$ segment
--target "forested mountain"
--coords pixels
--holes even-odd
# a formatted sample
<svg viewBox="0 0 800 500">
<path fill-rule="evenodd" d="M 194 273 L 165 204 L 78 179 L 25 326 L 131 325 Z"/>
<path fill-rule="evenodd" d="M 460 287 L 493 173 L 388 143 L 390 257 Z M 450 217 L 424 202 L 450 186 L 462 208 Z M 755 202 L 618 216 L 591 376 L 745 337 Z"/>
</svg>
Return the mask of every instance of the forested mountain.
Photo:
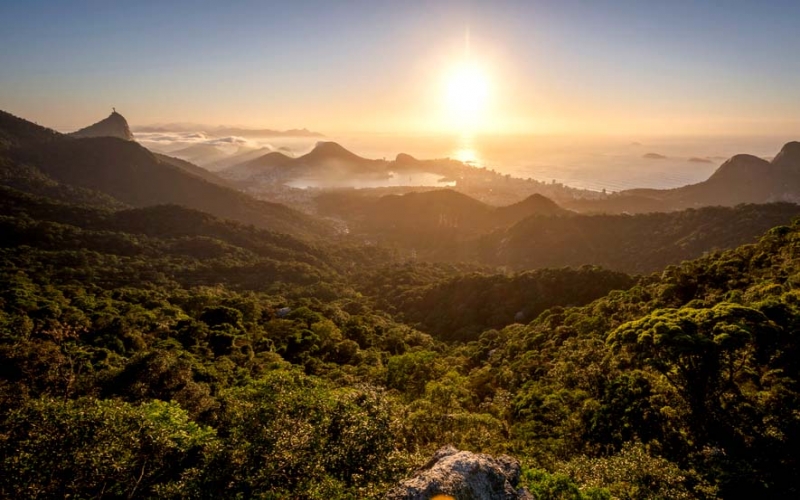
<svg viewBox="0 0 800 500">
<path fill-rule="evenodd" d="M 662 269 L 668 265 L 701 256 L 709 251 L 726 249 L 750 242 L 769 228 L 787 223 L 800 214 L 800 206 L 788 203 L 773 203 L 760 205 L 740 205 L 736 207 L 707 207 L 674 212 L 627 215 L 575 215 L 567 217 L 530 217 L 506 229 L 484 237 L 478 243 L 478 261 L 490 265 L 503 265 L 517 270 L 548 267 L 576 266 L 591 264 L 632 273 L 647 273 Z"/>
<path fill-rule="evenodd" d="M 691 261 L 639 279 L 593 267 L 495 276 L 464 265 L 394 264 L 392 252 L 373 247 L 318 246 L 179 207 L 164 206 L 117 211 L 70 205 L 4 188 L 1 200 L 0 296 L 0 497 L 131 496 L 186 498 L 233 497 L 378 498 L 444 442 L 475 451 L 511 454 L 523 460 L 525 486 L 558 498 L 792 498 L 798 493 L 791 473 L 798 467 L 800 345 L 797 341 L 800 225 L 773 228 L 757 243 Z"/>
<path fill-rule="evenodd" d="M 202 174 L 174 159 L 157 156 L 134 142 L 112 137 L 77 139 L 61 135 L 4 113 L 0 122 L 0 136 L 6 146 L 5 151 L 0 151 L 1 177 L 7 179 L 6 185 L 38 194 L 51 195 L 55 185 L 66 186 L 60 189 L 62 199 L 69 202 L 69 192 L 76 192 L 82 200 L 102 204 L 87 194 L 87 190 L 99 194 L 100 201 L 110 197 L 124 204 L 141 207 L 158 204 L 171 203 L 205 211 L 215 215 L 279 232 L 310 236 L 329 235 L 332 230 L 324 223 L 283 205 L 257 200 L 224 185 L 224 181 L 209 179 L 213 174 Z"/>
<path fill-rule="evenodd" d="M 347 221 L 352 234 L 366 238 L 400 245 L 407 248 L 417 248 L 422 252 L 438 247 L 446 246 L 485 234 L 495 229 L 503 228 L 532 215 L 552 215 L 569 213 L 545 197 L 534 195 L 519 203 L 503 207 L 494 207 L 449 189 L 410 193 L 403 195 L 388 195 L 379 198 L 335 193 L 320 195 L 317 199 L 318 211 L 323 214 L 341 217 Z"/>
<path fill-rule="evenodd" d="M 503 207 L 492 207 L 453 190 L 433 190 L 424 192 L 374 197 L 352 192 L 321 194 L 317 199 L 318 212 L 342 218 L 354 237 L 397 246 L 420 259 L 443 262 L 466 261 L 494 267 L 502 266 L 518 271 L 551 267 L 597 265 L 630 273 L 648 273 L 685 260 L 699 257 L 709 251 L 726 249 L 750 242 L 771 227 L 787 223 L 800 214 L 800 206 L 789 203 L 751 204 L 732 207 L 708 207 L 669 212 L 639 214 L 589 215 L 567 211 L 545 197 L 534 195 L 516 204 Z"/>
<path fill-rule="evenodd" d="M 800 493 L 793 476 L 800 466 L 800 223 L 791 223 L 799 208 L 787 202 L 636 215 L 579 216 L 538 195 L 500 209 L 448 190 L 389 197 L 324 197 L 319 200 L 352 224 L 354 238 L 301 239 L 284 233 L 321 234 L 313 219 L 281 206 L 259 202 L 192 171 L 191 164 L 153 154 L 132 142 L 108 137 L 75 139 L 0 113 L 0 496 L 4 498 L 379 498 L 444 444 L 481 452 L 511 454 L 523 463 L 521 481 L 537 498 L 604 499 L 698 498 L 794 498 Z M 771 163 L 792 190 L 794 146 L 789 146 Z M 408 248 L 418 248 L 420 256 L 460 262 L 434 263 L 415 261 Z M 734 164 L 722 173 L 749 179 Z"/>
<path fill-rule="evenodd" d="M 5 239 L 1 245 L 5 247 L 29 246 L 39 252 L 52 252 L 69 262 L 75 252 L 96 252 L 102 255 L 88 274 L 84 274 L 80 265 L 53 270 L 77 280 L 90 279 L 96 284 L 107 283 L 103 286 L 139 285 L 146 281 L 158 286 L 226 284 L 232 288 L 247 289 L 265 289 L 281 283 L 315 283 L 323 279 L 332 283 L 337 282 L 338 270 L 350 269 L 356 262 L 371 261 L 366 255 L 371 255 L 381 263 L 389 255 L 372 249 L 368 254 L 352 248 L 324 249 L 293 237 L 219 219 L 205 213 L 175 205 L 164 205 L 128 210 L 105 210 L 71 205 L 1 187 L 0 215 Z M 129 276 L 121 281 L 120 275 Z"/>
<path fill-rule="evenodd" d="M 53 130 L 38 125 L 0 110 L 0 151 L 42 143 L 61 139 L 62 135 Z"/>
<path fill-rule="evenodd" d="M 589 266 L 578 268 L 546 269 L 513 274 L 493 274 L 486 270 L 473 270 L 459 266 L 455 268 L 439 264 L 405 264 L 383 267 L 363 279 L 360 288 L 376 299 L 376 306 L 392 313 L 395 317 L 443 340 L 467 341 L 474 340 L 484 331 L 494 328 L 502 328 L 513 323 L 527 323 L 555 305 L 564 306 L 584 305 L 613 291 L 630 288 L 637 280 L 626 274 Z"/>
</svg>

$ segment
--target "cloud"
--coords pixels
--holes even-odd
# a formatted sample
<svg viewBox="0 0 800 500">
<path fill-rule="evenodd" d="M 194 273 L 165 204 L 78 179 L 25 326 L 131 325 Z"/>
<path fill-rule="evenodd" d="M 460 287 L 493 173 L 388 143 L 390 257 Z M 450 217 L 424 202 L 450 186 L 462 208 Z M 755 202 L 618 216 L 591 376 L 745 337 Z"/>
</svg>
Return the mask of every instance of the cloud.
<svg viewBox="0 0 800 500">
<path fill-rule="evenodd" d="M 260 147 L 258 141 L 250 140 L 242 137 L 234 136 L 229 136 L 227 137 L 222 137 L 206 141 L 204 141 L 208 144 L 221 145 L 235 145 L 241 147 L 251 147 L 256 148 Z"/>
<path fill-rule="evenodd" d="M 268 143 L 236 136 L 215 137 L 204 132 L 185 132 L 181 131 L 171 132 L 161 132 L 140 132 L 135 134 L 135 138 L 139 143 L 148 148 L 160 152 L 171 152 L 197 145 L 208 145 L 219 149 L 222 153 L 231 154 L 247 150 L 264 148 L 275 149 Z"/>
<path fill-rule="evenodd" d="M 145 147 L 153 151 L 166 154 L 173 154 L 190 147 L 201 145 L 212 147 L 217 152 L 211 152 L 211 148 L 199 148 L 192 151 L 206 150 L 208 155 L 216 157 L 227 157 L 258 150 L 281 151 L 288 154 L 294 154 L 310 150 L 313 146 L 316 139 L 291 137 L 281 138 L 251 138 L 233 135 L 220 136 L 214 135 L 213 131 L 180 129 L 172 130 L 161 128 L 159 130 L 135 132 L 134 136 L 137 141 Z"/>
</svg>

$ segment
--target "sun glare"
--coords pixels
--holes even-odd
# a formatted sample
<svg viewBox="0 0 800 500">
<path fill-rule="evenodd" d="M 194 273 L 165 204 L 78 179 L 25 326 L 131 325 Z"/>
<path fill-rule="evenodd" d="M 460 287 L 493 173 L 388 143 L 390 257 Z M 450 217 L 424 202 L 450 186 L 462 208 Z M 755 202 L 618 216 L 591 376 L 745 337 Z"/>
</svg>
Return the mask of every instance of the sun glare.
<svg viewBox="0 0 800 500">
<path fill-rule="evenodd" d="M 473 129 L 479 126 L 485 114 L 490 96 L 490 82 L 484 69 L 474 62 L 465 61 L 453 68 L 446 77 L 445 100 L 448 117 L 454 125 L 463 129 Z"/>
</svg>

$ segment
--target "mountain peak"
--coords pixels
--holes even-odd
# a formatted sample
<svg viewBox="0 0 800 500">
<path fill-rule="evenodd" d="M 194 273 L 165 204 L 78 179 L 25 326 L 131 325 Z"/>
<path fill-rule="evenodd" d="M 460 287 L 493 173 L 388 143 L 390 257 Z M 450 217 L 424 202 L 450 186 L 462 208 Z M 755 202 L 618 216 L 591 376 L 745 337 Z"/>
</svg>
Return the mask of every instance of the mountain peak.
<svg viewBox="0 0 800 500">
<path fill-rule="evenodd" d="M 328 141 L 318 141 L 312 151 L 300 157 L 299 160 L 306 160 L 316 162 L 330 160 L 336 160 L 352 162 L 363 162 L 365 159 L 348 150 L 336 142 Z"/>
<path fill-rule="evenodd" d="M 721 165 L 712 175 L 708 181 L 715 180 L 725 179 L 732 180 L 735 178 L 740 181 L 744 179 L 760 179 L 768 169 L 770 163 L 763 159 L 749 154 L 739 154 L 732 157 Z"/>
<path fill-rule="evenodd" d="M 519 219 L 532 215 L 544 215 L 565 214 L 569 212 L 561 207 L 554 201 L 538 193 L 534 193 L 522 200 L 514 204 L 497 208 L 499 212 L 516 216 Z"/>
<path fill-rule="evenodd" d="M 795 141 L 785 144 L 777 156 L 772 161 L 773 164 L 780 167 L 794 167 L 800 171 L 800 142 Z"/>
<path fill-rule="evenodd" d="M 312 151 L 313 152 L 318 152 L 324 154 L 353 154 L 338 143 L 331 141 L 318 141 Z"/>
<path fill-rule="evenodd" d="M 113 108 L 112 113 L 106 118 L 94 124 L 79 130 L 70 134 L 71 136 L 80 138 L 95 137 L 114 137 L 133 142 L 134 138 L 126 119 Z"/>
<path fill-rule="evenodd" d="M 411 164 L 416 163 L 419 161 L 417 159 L 410 155 L 405 153 L 400 153 L 396 155 L 395 163 L 400 164 Z"/>
</svg>

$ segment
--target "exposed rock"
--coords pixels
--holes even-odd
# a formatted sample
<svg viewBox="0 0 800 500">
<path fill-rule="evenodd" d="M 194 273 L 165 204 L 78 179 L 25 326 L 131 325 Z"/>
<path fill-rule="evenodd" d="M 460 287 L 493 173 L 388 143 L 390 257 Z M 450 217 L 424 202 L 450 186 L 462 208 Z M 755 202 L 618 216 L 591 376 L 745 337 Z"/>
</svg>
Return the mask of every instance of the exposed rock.
<svg viewBox="0 0 800 500">
<path fill-rule="evenodd" d="M 667 156 L 656 153 L 647 153 L 642 156 L 642 158 L 647 159 L 661 160 L 667 158 Z"/>
<path fill-rule="evenodd" d="M 134 137 L 125 118 L 120 114 L 114 111 L 108 117 L 94 124 L 70 134 L 71 136 L 80 138 L 103 137 L 114 137 L 129 141 L 133 141 Z"/>
<path fill-rule="evenodd" d="M 519 462 L 514 458 L 504 455 L 497 457 L 458 450 L 451 446 L 446 446 L 437 451 L 431 460 L 411 478 L 402 482 L 387 495 L 387 500 L 429 500 L 439 495 L 444 495 L 459 500 L 532 500 L 532 496 L 526 489 L 518 487 L 521 471 Z"/>
</svg>

